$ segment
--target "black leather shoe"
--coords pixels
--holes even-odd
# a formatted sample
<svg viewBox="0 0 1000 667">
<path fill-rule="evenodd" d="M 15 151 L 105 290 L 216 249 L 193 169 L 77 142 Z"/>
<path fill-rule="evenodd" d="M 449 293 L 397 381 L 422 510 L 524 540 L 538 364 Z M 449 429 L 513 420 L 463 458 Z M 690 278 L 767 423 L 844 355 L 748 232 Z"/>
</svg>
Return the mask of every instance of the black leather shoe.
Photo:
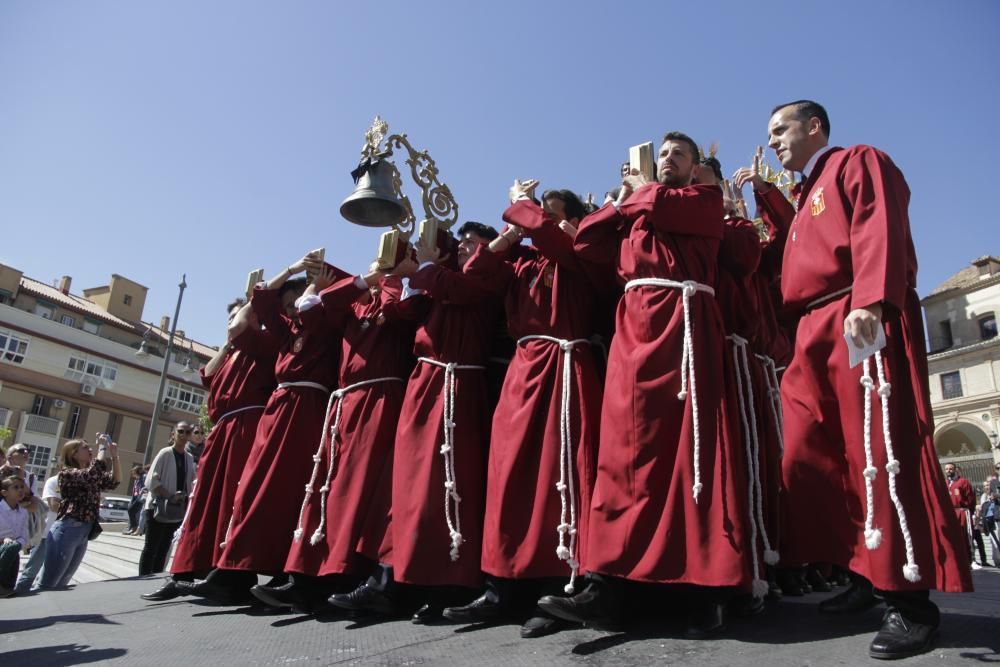
<svg viewBox="0 0 1000 667">
<path fill-rule="evenodd" d="M 870 586 L 853 583 L 848 589 L 819 603 L 818 607 L 819 613 L 830 614 L 846 614 L 864 611 L 877 605 L 880 601 L 875 595 Z"/>
<path fill-rule="evenodd" d="M 180 595 L 188 595 L 205 598 L 226 605 L 232 605 L 245 604 L 253 599 L 248 590 L 245 590 L 223 586 L 206 580 L 198 582 L 176 582 L 176 587 Z"/>
<path fill-rule="evenodd" d="M 563 620 L 576 623 L 582 623 L 592 627 L 612 629 L 618 626 L 618 620 L 605 603 L 598 588 L 593 585 L 589 585 L 582 592 L 570 597 L 549 595 L 541 597 L 537 604 L 545 612 Z"/>
<path fill-rule="evenodd" d="M 413 615 L 411 620 L 415 624 L 421 625 L 434 623 L 443 619 L 443 608 L 437 604 L 428 603 L 421 606 Z"/>
<path fill-rule="evenodd" d="M 317 601 L 293 583 L 289 582 L 281 586 L 273 587 L 262 585 L 255 585 L 250 590 L 251 594 L 266 605 L 280 609 L 292 609 L 298 612 L 307 614 L 312 612 Z"/>
<path fill-rule="evenodd" d="M 694 611 L 694 615 L 689 621 L 684 634 L 687 639 L 706 639 L 716 636 L 726 628 L 724 605 L 712 603 Z"/>
<path fill-rule="evenodd" d="M 139 595 L 142 599 L 150 601 L 167 601 L 179 597 L 184 594 L 178 588 L 177 583 L 169 577 L 160 588 L 152 592 Z"/>
<path fill-rule="evenodd" d="M 783 596 L 796 597 L 803 596 L 805 592 L 802 587 L 798 575 L 798 571 L 784 569 L 778 571 L 776 580 Z"/>
<path fill-rule="evenodd" d="M 924 653 L 930 650 L 937 632 L 937 626 L 920 624 L 907 619 L 895 608 L 891 607 L 886 610 L 881 628 L 870 645 L 869 655 L 873 658 L 880 659 L 900 659 Z"/>
<path fill-rule="evenodd" d="M 750 594 L 745 594 L 735 597 L 729 604 L 729 610 L 734 617 L 741 618 L 749 618 L 761 614 L 765 609 L 765 605 L 764 598 L 755 597 Z"/>
<path fill-rule="evenodd" d="M 328 602 L 335 607 L 352 611 L 366 611 L 384 615 L 395 615 L 396 607 L 391 598 L 384 593 L 364 583 L 349 593 L 343 594 L 334 594 L 328 598 Z"/>
<path fill-rule="evenodd" d="M 832 586 L 820 572 L 817 568 L 809 567 L 805 571 L 805 577 L 807 584 L 811 586 L 813 592 L 818 592 L 827 593 L 832 591 Z"/>
<path fill-rule="evenodd" d="M 447 619 L 454 621 L 466 623 L 476 623 L 491 622 L 497 620 L 501 615 L 501 610 L 500 605 L 487 599 L 486 595 L 483 595 L 467 605 L 459 607 L 448 607 L 443 610 L 442 615 Z"/>
<path fill-rule="evenodd" d="M 564 620 L 543 615 L 537 614 L 521 625 L 520 634 L 521 638 L 536 638 L 550 635 L 572 626 L 570 623 Z"/>
</svg>

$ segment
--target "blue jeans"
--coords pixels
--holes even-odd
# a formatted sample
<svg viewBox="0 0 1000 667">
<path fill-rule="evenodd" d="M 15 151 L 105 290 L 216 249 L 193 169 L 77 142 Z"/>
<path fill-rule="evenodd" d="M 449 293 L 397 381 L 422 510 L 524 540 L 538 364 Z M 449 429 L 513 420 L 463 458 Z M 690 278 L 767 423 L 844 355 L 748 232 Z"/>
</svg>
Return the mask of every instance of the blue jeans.
<svg viewBox="0 0 1000 667">
<path fill-rule="evenodd" d="M 29 592 L 39 572 L 43 565 L 48 539 L 43 539 L 37 546 L 33 548 L 28 560 L 21 571 L 14 589 L 16 593 L 21 594 Z"/>
<path fill-rule="evenodd" d="M 55 521 L 47 538 L 46 554 L 37 590 L 60 588 L 67 586 L 78 568 L 87 550 L 89 536 L 93 523 L 81 521 L 68 517 Z"/>
</svg>

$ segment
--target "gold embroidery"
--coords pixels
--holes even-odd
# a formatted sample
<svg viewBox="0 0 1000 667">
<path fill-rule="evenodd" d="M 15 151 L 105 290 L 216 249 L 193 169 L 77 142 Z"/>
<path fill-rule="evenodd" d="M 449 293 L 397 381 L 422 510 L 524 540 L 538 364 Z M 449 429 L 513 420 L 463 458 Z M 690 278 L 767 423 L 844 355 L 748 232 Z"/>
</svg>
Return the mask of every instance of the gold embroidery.
<svg viewBox="0 0 1000 667">
<path fill-rule="evenodd" d="M 813 217 L 817 216 L 825 210 L 825 200 L 823 190 L 824 189 L 820 188 L 813 194 L 811 201 L 810 210 Z"/>
</svg>

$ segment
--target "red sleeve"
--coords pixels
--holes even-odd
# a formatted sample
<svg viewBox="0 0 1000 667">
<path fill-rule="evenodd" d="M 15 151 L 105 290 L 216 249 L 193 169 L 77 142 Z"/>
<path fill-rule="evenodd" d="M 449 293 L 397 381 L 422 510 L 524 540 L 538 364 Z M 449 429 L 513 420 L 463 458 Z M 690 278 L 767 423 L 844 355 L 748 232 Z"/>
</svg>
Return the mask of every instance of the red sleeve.
<svg viewBox="0 0 1000 667">
<path fill-rule="evenodd" d="M 901 173 L 887 155 L 870 147 L 860 147 L 845 163 L 840 176 L 850 218 L 850 240 L 853 275 L 852 308 L 861 308 L 876 303 L 887 303 L 899 310 L 903 310 L 908 286 L 908 272 L 910 257 L 909 223 L 908 218 L 909 189 Z"/>
<path fill-rule="evenodd" d="M 291 334 L 291 328 L 287 318 L 282 311 L 279 289 L 270 289 L 260 286 L 255 286 L 251 298 L 251 305 L 261 324 L 274 336 L 280 340 L 288 338 Z"/>
<path fill-rule="evenodd" d="M 572 271 L 581 271 L 580 260 L 574 252 L 574 240 L 558 227 L 558 222 L 550 215 L 544 212 L 540 206 L 531 200 L 520 200 L 509 207 L 503 214 L 504 221 L 525 229 L 541 255 Z"/>
<path fill-rule="evenodd" d="M 754 192 L 757 211 L 768 231 L 769 245 L 775 247 L 778 252 L 783 252 L 788 233 L 795 215 L 795 209 L 778 188 L 772 187 L 764 193 Z"/>
<path fill-rule="evenodd" d="M 274 336 L 267 332 L 247 327 L 231 341 L 232 346 L 244 352 L 257 361 L 273 364 L 281 346 L 281 342 Z"/>
<path fill-rule="evenodd" d="M 206 375 L 205 368 L 204 366 L 199 370 L 199 374 L 203 387 L 210 390 L 211 386 L 212 379 L 216 376 L 217 372 L 212 374 L 211 376 Z"/>
<path fill-rule="evenodd" d="M 621 213 L 626 219 L 634 219 L 643 214 L 656 231 L 667 234 L 679 234 L 710 237 L 721 239 L 725 212 L 721 190 L 717 185 L 696 185 L 679 188 L 670 188 L 657 183 L 651 183 L 636 190 L 620 207 Z"/>
<path fill-rule="evenodd" d="M 734 277 L 740 279 L 750 275 L 757 270 L 761 256 L 760 237 L 753 223 L 741 218 L 727 220 L 724 227 L 723 241 L 720 245 L 719 256 L 720 265 Z"/>
<path fill-rule="evenodd" d="M 587 216 L 580 222 L 577 235 L 574 241 L 574 251 L 582 258 L 587 261 L 597 263 L 614 263 L 617 259 L 619 239 L 625 220 L 616 208 L 609 203 L 593 213 Z"/>
<path fill-rule="evenodd" d="M 367 286 L 358 287 L 355 276 L 350 276 L 339 280 L 322 291 L 320 295 L 324 312 L 331 326 L 341 330 L 352 313 L 352 306 L 357 299 L 368 290 Z"/>
<path fill-rule="evenodd" d="M 430 297 L 438 301 L 459 305 L 474 304 L 490 298 L 502 295 L 510 278 L 511 267 L 489 250 L 485 245 L 481 245 L 468 260 L 461 271 L 456 271 L 436 265 L 426 267 L 416 272 L 409 280 L 411 288 L 424 290 Z"/>
<path fill-rule="evenodd" d="M 387 276 L 380 282 L 382 305 L 382 314 L 390 321 L 397 321 L 412 322 L 422 319 L 426 314 L 430 305 L 430 300 L 424 295 L 414 295 L 404 299 L 402 278 L 395 276 Z"/>
<path fill-rule="evenodd" d="M 325 312 L 322 302 L 302 311 L 299 312 L 299 320 L 303 330 L 322 335 L 328 333 L 332 333 L 338 329 Z"/>
</svg>

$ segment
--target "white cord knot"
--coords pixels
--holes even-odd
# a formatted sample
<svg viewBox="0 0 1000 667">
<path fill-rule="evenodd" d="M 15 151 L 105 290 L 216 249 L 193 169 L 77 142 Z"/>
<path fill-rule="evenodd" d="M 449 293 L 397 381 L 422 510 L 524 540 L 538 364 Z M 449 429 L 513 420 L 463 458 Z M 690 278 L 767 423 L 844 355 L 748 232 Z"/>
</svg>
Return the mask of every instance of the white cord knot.
<svg viewBox="0 0 1000 667">
<path fill-rule="evenodd" d="M 872 529 L 866 529 L 864 534 L 865 536 L 865 543 L 868 550 L 877 550 L 881 544 L 882 534 L 880 529 L 874 528 Z"/>
<path fill-rule="evenodd" d="M 869 466 L 864 469 L 863 473 L 864 477 L 870 480 L 874 480 L 877 476 L 877 468 L 874 466 Z"/>
<path fill-rule="evenodd" d="M 440 453 L 442 454 L 446 454 L 452 450 L 451 446 L 447 444 L 443 444 L 440 449 Z"/>
<path fill-rule="evenodd" d="M 694 484 L 692 488 L 695 502 L 697 503 L 698 497 L 703 488 L 703 484 L 699 482 L 699 483 Z"/>
<path fill-rule="evenodd" d="M 446 420 L 445 423 L 446 428 L 453 429 L 456 427 L 456 423 L 452 420 Z"/>
<path fill-rule="evenodd" d="M 687 391 L 682 389 L 677 395 L 678 400 L 685 400 L 687 397 L 688 393 Z"/>
<path fill-rule="evenodd" d="M 449 491 L 454 491 L 455 487 L 455 483 L 452 481 L 446 481 L 444 485 L 445 488 Z"/>
<path fill-rule="evenodd" d="M 764 552 L 764 560 L 767 565 L 776 565 L 780 560 L 780 556 L 779 552 L 771 549 L 766 549 Z"/>
<path fill-rule="evenodd" d="M 559 343 L 559 346 L 562 351 L 572 351 L 574 344 L 572 341 L 564 340 Z"/>
<path fill-rule="evenodd" d="M 878 394 L 882 397 L 888 397 L 891 395 L 892 387 L 891 383 L 884 383 L 879 386 L 878 390 Z"/>
<path fill-rule="evenodd" d="M 566 523 L 562 523 L 557 527 L 557 531 L 560 533 L 565 533 L 570 530 L 570 525 Z"/>
<path fill-rule="evenodd" d="M 903 567 L 903 574 L 906 579 L 911 582 L 919 582 L 921 578 L 918 565 L 915 563 L 908 564 Z"/>
<path fill-rule="evenodd" d="M 342 387 L 341 389 L 334 390 L 333 395 L 335 399 L 339 399 L 343 397 L 346 393 L 344 389 Z"/>
<path fill-rule="evenodd" d="M 899 474 L 900 470 L 900 464 L 898 460 L 893 460 L 886 464 L 886 469 L 889 473 L 894 475 Z"/>
<path fill-rule="evenodd" d="M 683 288 L 682 288 L 684 296 L 690 297 L 696 294 L 699 286 L 697 282 L 691 280 L 683 281 Z"/>
<path fill-rule="evenodd" d="M 307 484 L 305 487 L 305 491 L 306 495 L 309 495 L 313 493 L 313 490 L 311 484 Z"/>
<path fill-rule="evenodd" d="M 575 592 L 575 587 L 573 583 L 569 583 L 564 586 L 564 592 L 570 595 L 574 594 Z"/>
<path fill-rule="evenodd" d="M 303 531 L 300 527 L 293 532 L 294 539 L 296 542 L 300 542 L 303 536 Z"/>
<path fill-rule="evenodd" d="M 863 376 L 860 381 L 861 385 L 869 392 L 874 389 L 874 382 L 872 378 L 868 376 Z"/>
<path fill-rule="evenodd" d="M 456 369 L 458 364 L 454 362 L 451 362 L 446 364 L 446 371 L 453 374 Z"/>
<path fill-rule="evenodd" d="M 331 488 L 327 485 L 325 485 L 319 489 L 323 493 L 328 493 L 330 489 Z"/>
<path fill-rule="evenodd" d="M 310 543 L 314 546 L 325 539 L 325 534 L 317 529 L 312 535 L 310 539 Z"/>
<path fill-rule="evenodd" d="M 556 553 L 557 557 L 561 560 L 569 560 L 571 553 L 568 547 L 564 545 L 562 545 L 557 548 Z"/>
<path fill-rule="evenodd" d="M 567 485 L 563 482 L 558 482 L 555 487 L 559 492 L 563 492 L 567 489 Z"/>
<path fill-rule="evenodd" d="M 755 598 L 763 598 L 769 593 L 769 586 L 768 582 L 758 578 L 755 578 L 752 583 L 752 596 Z"/>
<path fill-rule="evenodd" d="M 314 455 L 312 458 L 312 459 L 314 463 L 318 463 L 321 461 L 321 457 L 318 455 Z"/>
</svg>

